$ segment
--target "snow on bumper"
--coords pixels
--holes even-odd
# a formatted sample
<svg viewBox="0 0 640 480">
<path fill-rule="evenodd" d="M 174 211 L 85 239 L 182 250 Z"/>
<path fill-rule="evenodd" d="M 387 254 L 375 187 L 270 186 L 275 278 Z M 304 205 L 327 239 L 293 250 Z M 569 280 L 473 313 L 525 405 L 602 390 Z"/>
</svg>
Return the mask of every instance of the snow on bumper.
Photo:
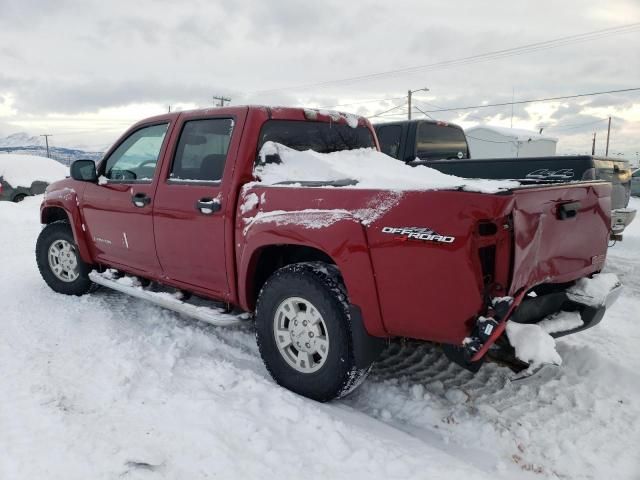
<svg viewBox="0 0 640 480">
<path fill-rule="evenodd" d="M 576 284 L 567 290 L 567 296 L 569 300 L 579 304 L 594 308 L 603 307 L 607 308 L 615 302 L 619 296 L 622 290 L 622 285 L 617 276 L 612 273 L 606 273 L 604 274 L 597 274 L 590 278 L 583 278 L 577 281 Z"/>
</svg>

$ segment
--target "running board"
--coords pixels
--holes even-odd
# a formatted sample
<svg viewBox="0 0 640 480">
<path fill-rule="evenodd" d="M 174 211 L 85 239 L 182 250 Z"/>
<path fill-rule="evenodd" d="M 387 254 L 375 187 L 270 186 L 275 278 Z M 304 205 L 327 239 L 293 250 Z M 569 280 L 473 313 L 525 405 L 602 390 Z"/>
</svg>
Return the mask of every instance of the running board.
<svg viewBox="0 0 640 480">
<path fill-rule="evenodd" d="M 130 277 L 123 277 L 119 279 L 113 279 L 109 273 L 100 273 L 92 270 L 89 274 L 90 280 L 97 284 L 152 303 L 162 307 L 173 311 L 216 326 L 232 326 L 241 324 L 247 322 L 236 315 L 225 313 L 219 309 L 202 306 L 198 306 L 186 303 L 166 292 L 155 292 L 143 289 L 141 286 L 135 286 L 134 278 Z"/>
</svg>

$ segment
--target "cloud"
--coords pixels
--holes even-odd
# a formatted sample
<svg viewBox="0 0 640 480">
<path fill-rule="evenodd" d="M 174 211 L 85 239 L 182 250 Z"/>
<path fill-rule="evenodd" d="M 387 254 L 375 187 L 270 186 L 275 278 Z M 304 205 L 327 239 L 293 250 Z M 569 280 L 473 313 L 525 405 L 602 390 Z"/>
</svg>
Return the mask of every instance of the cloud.
<svg viewBox="0 0 640 480">
<path fill-rule="evenodd" d="M 309 2 L 286 0 L 236 2 L 231 0 L 140 1 L 104 0 L 0 0 L 0 95 L 11 95 L 15 116 L 2 118 L 10 125 L 20 121 L 20 129 L 36 118 L 39 126 L 52 114 L 76 115 L 135 104 L 165 104 L 186 103 L 208 106 L 214 93 L 231 96 L 234 102 L 330 106 L 378 98 L 379 102 L 346 104 L 338 109 L 370 115 L 390 108 L 403 101 L 383 99 L 405 96 L 407 90 L 428 86 L 430 93 L 416 96 L 416 104 L 431 110 L 433 105 L 451 107 L 510 101 L 513 93 L 516 100 L 630 87 L 640 78 L 640 62 L 635 61 L 640 43 L 638 32 L 493 60 L 441 68 L 424 68 L 414 72 L 305 88 L 294 87 L 476 55 L 617 25 L 615 19 L 623 15 L 631 23 L 640 13 L 631 1 L 617 0 L 608 1 L 606 10 L 595 0 L 558 2 L 549 0 L 528 3 L 499 0 L 490 3 L 462 0 L 448 2 L 415 0 L 400 3 L 367 1 L 347 3 L 336 0 Z M 514 126 L 577 122 L 593 118 L 581 114 L 584 105 L 627 109 L 640 95 L 620 94 L 563 102 L 552 109 L 514 106 Z M 434 114 L 437 118 L 475 122 L 510 122 L 511 106 Z"/>
</svg>

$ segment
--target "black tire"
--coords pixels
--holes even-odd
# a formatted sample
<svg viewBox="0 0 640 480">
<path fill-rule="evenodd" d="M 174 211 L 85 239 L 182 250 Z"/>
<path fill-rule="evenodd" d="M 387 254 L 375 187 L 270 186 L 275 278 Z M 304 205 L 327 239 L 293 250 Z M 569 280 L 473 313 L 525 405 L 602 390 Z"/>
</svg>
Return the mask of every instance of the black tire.
<svg viewBox="0 0 640 480">
<path fill-rule="evenodd" d="M 258 346 L 265 365 L 273 379 L 280 385 L 296 393 L 321 402 L 325 402 L 347 395 L 362 383 L 370 369 L 370 365 L 360 369 L 356 368 L 353 349 L 352 330 L 346 292 L 338 270 L 335 266 L 320 262 L 291 264 L 277 271 L 267 280 L 259 295 L 256 314 L 256 333 Z M 293 297 L 299 297 L 311 303 L 320 314 L 326 327 L 329 344 L 328 352 L 324 361 L 317 371 L 309 372 L 298 371 L 286 361 L 277 344 L 273 326 L 277 321 L 276 314 L 280 305 L 286 300 Z"/>
<path fill-rule="evenodd" d="M 36 257 L 38 268 L 42 277 L 50 288 L 56 292 L 68 295 L 83 295 L 91 291 L 94 285 L 88 277 L 91 267 L 80 258 L 76 244 L 69 223 L 63 220 L 54 222 L 46 226 L 41 232 L 38 238 L 36 246 Z M 78 278 L 72 281 L 66 281 L 59 279 L 53 271 L 49 262 L 48 253 L 51 246 L 58 241 L 65 241 L 71 244 L 73 248 L 73 252 L 76 256 Z"/>
<path fill-rule="evenodd" d="M 27 196 L 26 194 L 19 194 L 15 196 L 12 201 L 15 203 L 19 203 L 23 201 Z"/>
</svg>

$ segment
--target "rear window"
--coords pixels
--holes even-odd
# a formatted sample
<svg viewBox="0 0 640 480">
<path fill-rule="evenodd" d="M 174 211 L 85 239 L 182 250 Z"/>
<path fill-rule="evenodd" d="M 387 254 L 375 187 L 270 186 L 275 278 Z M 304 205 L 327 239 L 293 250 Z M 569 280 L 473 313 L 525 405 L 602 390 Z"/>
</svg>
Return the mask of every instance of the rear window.
<svg viewBox="0 0 640 480">
<path fill-rule="evenodd" d="M 302 151 L 310 149 L 320 153 L 329 153 L 337 151 L 365 148 L 375 148 L 375 142 L 369 129 L 365 127 L 353 128 L 347 125 L 335 123 L 280 120 L 271 120 L 266 122 L 261 131 L 258 150 L 268 141 L 279 143 L 296 150 Z"/>
<path fill-rule="evenodd" d="M 416 156 L 421 159 L 428 159 L 432 160 L 445 159 L 469 158 L 467 143 L 464 133 L 461 129 L 446 125 L 425 122 L 419 124 L 417 132 L 416 149 Z"/>
</svg>

